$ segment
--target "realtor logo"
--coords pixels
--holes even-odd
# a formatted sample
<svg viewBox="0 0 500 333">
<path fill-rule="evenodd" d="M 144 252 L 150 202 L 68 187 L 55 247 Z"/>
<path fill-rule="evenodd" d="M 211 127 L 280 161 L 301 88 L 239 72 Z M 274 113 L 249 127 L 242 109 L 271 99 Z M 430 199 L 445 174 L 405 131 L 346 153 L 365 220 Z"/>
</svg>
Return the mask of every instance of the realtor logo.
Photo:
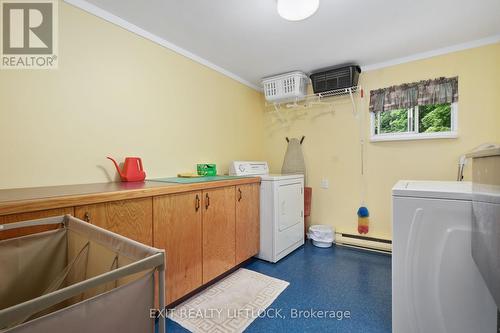
<svg viewBox="0 0 500 333">
<path fill-rule="evenodd" d="M 13 0 L 2 0 L 0 3 L 2 24 L 1 25 L 1 58 L 0 69 L 52 69 L 57 68 L 57 0 L 33 0 L 29 1 Z"/>
</svg>

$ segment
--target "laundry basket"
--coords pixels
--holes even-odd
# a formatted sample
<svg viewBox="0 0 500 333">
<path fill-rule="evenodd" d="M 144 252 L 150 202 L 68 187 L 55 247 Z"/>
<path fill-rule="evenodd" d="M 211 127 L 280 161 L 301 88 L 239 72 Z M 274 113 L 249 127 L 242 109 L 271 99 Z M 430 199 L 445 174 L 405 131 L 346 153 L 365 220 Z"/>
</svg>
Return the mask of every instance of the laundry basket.
<svg viewBox="0 0 500 333">
<path fill-rule="evenodd" d="M 58 229 L 0 241 L 0 332 L 18 333 L 37 332 L 65 333 L 106 332 L 137 333 L 154 331 L 154 310 L 157 303 L 162 310 L 164 306 L 164 271 L 165 255 L 163 251 L 139 243 L 77 219 L 71 216 L 64 216 L 0 225 L 0 231 L 42 225 L 60 225 Z M 165 331 L 164 320 L 159 320 L 160 333 Z M 157 279 L 158 288 L 154 288 Z"/>
<path fill-rule="evenodd" d="M 309 79 L 303 72 L 297 71 L 265 78 L 261 81 L 264 88 L 265 99 L 269 102 L 279 102 L 295 100 L 302 100 L 306 96 Z"/>
</svg>

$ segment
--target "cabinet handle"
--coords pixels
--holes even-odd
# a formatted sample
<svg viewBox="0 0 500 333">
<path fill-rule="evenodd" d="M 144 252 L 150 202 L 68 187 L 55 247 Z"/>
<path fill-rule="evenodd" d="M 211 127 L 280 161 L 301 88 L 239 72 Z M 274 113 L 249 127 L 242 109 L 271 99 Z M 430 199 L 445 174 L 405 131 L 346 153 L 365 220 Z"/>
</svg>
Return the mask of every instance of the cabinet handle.
<svg viewBox="0 0 500 333">
<path fill-rule="evenodd" d="M 238 188 L 239 195 L 238 200 L 239 203 L 242 199 L 242 192 L 240 188 Z"/>
<path fill-rule="evenodd" d="M 90 221 L 91 217 L 89 212 L 85 212 L 84 215 L 83 220 L 90 223 Z"/>
<path fill-rule="evenodd" d="M 195 209 L 196 213 L 199 209 L 200 207 L 200 198 L 198 194 L 196 194 Z"/>
<path fill-rule="evenodd" d="M 207 192 L 206 194 L 205 207 L 207 210 L 210 205 L 210 198 Z"/>
</svg>

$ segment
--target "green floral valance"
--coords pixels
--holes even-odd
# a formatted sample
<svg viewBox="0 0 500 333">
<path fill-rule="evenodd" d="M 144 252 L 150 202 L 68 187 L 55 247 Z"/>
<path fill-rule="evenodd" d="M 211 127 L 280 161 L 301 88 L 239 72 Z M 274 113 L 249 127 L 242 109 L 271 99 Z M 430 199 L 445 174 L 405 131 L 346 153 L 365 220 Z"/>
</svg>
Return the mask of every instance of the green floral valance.
<svg viewBox="0 0 500 333">
<path fill-rule="evenodd" d="M 432 80 L 427 80 L 408 84 L 404 84 L 376 90 L 370 91 L 370 97 L 369 112 L 388 111 L 414 107 L 420 105 L 427 105 L 453 103 L 458 101 L 458 77 L 448 78 L 443 77 Z"/>
</svg>

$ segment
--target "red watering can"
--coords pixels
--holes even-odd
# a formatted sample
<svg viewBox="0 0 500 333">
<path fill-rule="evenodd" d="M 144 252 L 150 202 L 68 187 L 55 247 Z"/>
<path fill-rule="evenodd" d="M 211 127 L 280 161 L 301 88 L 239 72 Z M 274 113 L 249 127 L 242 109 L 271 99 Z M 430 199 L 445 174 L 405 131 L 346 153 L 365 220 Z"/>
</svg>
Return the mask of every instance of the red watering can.
<svg viewBox="0 0 500 333">
<path fill-rule="evenodd" d="M 113 162 L 121 178 L 121 181 L 125 182 L 144 181 L 146 174 L 143 168 L 141 158 L 135 157 L 126 157 L 123 167 L 123 170 L 121 170 L 117 162 L 111 157 L 106 157 Z"/>
</svg>

